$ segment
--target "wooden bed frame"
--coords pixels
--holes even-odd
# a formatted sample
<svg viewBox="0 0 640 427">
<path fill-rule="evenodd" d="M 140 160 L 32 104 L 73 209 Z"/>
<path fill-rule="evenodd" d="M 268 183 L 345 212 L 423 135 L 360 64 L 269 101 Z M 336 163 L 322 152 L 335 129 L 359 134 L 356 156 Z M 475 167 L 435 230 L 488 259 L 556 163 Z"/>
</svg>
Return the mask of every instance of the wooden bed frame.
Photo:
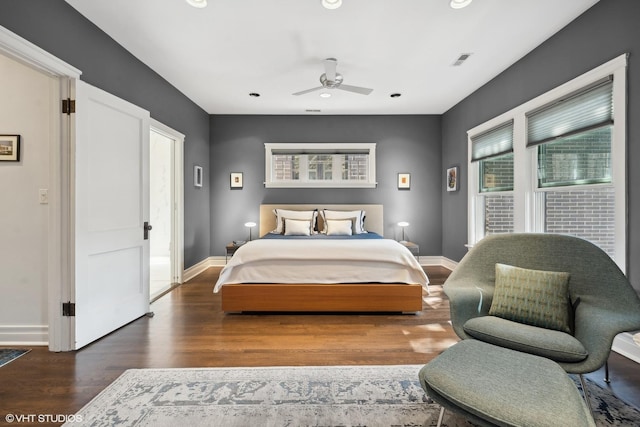
<svg viewBox="0 0 640 427">
<path fill-rule="evenodd" d="M 414 313 L 423 309 L 422 288 L 420 284 L 389 283 L 339 284 L 278 284 L 268 283 L 260 284 L 252 283 L 250 284 L 226 284 L 221 287 L 222 308 L 223 312 L 410 312 Z M 260 205 L 260 237 L 276 228 L 276 220 L 272 209 L 309 210 L 318 209 L 351 210 L 365 209 L 366 213 L 366 229 L 384 236 L 383 206 L 379 205 L 364 204 L 356 205 L 347 204 L 335 205 L 298 204 L 294 205 Z"/>
</svg>

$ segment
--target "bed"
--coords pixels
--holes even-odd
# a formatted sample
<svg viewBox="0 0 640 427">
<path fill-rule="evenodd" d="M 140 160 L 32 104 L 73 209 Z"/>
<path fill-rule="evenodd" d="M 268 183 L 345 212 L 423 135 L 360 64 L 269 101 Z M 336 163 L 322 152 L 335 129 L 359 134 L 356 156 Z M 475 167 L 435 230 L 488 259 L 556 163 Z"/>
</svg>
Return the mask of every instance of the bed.
<svg viewBox="0 0 640 427">
<path fill-rule="evenodd" d="M 382 238 L 384 226 L 382 205 L 270 205 L 260 205 L 260 238 L 240 247 L 222 270 L 213 291 L 221 294 L 223 311 L 228 312 L 416 312 L 422 310 L 423 291 L 428 292 L 428 279 L 418 262 L 408 249 L 394 240 Z M 275 215 L 275 210 L 280 213 L 292 211 L 302 213 L 316 211 L 317 221 L 308 236 L 285 236 L 281 228 L 277 234 L 272 231 L 285 226 L 285 221 Z M 353 236 L 330 235 L 325 228 L 325 223 L 336 230 L 338 226 L 352 226 Z M 328 216 L 355 211 L 366 212 L 366 218 L 357 219 Z M 286 218 L 287 233 L 299 224 L 307 224 L 302 220 Z M 328 215 L 326 223 L 321 213 Z M 328 233 L 315 232 L 315 228 Z M 362 225 L 358 233 L 358 224 Z"/>
</svg>

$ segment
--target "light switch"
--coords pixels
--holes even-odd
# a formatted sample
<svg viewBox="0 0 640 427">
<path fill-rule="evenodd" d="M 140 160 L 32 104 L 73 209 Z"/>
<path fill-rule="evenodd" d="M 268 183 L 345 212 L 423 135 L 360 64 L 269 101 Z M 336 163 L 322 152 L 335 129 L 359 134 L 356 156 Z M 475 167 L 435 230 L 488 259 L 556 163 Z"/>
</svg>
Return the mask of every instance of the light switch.
<svg viewBox="0 0 640 427">
<path fill-rule="evenodd" d="M 42 204 L 48 204 L 48 189 L 39 189 L 39 203 Z"/>
</svg>

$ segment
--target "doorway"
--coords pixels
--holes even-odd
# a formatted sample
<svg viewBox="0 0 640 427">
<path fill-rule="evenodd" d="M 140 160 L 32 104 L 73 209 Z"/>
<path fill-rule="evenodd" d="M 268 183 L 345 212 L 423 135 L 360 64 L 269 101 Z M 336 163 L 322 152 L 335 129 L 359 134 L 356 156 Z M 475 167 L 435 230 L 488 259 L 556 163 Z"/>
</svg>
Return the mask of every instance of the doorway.
<svg viewBox="0 0 640 427">
<path fill-rule="evenodd" d="M 150 130 L 150 223 L 152 227 L 150 235 L 150 300 L 153 301 L 181 282 L 182 270 L 181 243 L 181 209 L 182 181 L 181 177 L 182 147 L 183 135 L 155 121 Z"/>
</svg>

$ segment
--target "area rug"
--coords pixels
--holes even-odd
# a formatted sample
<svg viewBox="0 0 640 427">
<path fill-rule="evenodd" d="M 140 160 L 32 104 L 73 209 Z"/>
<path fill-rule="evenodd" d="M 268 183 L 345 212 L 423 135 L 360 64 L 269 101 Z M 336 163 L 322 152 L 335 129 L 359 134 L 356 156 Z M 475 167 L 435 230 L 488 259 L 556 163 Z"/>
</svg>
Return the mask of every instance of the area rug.
<svg viewBox="0 0 640 427">
<path fill-rule="evenodd" d="M 417 376 L 421 366 L 415 365 L 389 366 L 234 368 L 170 369 L 134 369 L 125 372 L 74 416 L 69 418 L 66 426 L 174 426 L 179 425 L 191 427 L 206 426 L 242 427 L 255 426 L 436 426 L 440 407 L 427 397 L 420 386 Z M 615 398 L 606 390 L 592 384 L 590 390 L 597 413 L 597 426 L 619 426 L 640 425 L 640 411 Z M 444 425 L 451 427 L 470 426 L 465 420 L 447 412 Z"/>
<path fill-rule="evenodd" d="M 1 367 L 15 360 L 30 351 L 30 349 L 0 349 L 0 367 Z"/>
</svg>

